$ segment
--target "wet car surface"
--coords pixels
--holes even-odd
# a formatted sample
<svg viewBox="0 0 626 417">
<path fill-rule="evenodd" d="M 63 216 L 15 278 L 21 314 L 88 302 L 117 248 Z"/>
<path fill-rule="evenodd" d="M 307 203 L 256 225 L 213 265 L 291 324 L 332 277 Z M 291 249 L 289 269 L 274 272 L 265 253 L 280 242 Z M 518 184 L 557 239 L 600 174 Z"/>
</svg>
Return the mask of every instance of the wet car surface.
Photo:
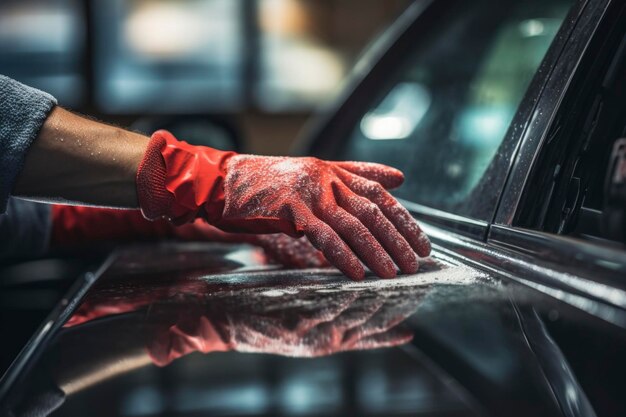
<svg viewBox="0 0 626 417">
<path fill-rule="evenodd" d="M 210 415 L 407 415 L 459 416 L 474 415 L 559 415 L 568 409 L 592 411 L 585 385 L 590 384 L 604 406 L 619 410 L 621 399 L 611 377 L 623 362 L 624 341 L 607 329 L 602 335 L 603 344 L 589 350 L 582 330 L 597 326 L 594 320 L 518 284 L 504 284 L 439 252 L 416 275 L 390 280 L 367 279 L 363 282 L 351 282 L 331 269 L 296 271 L 260 264 L 258 251 L 247 246 L 181 245 L 175 246 L 130 248 L 115 254 L 81 303 L 49 340 L 40 355 L 8 395 L 11 410 L 23 411 L 45 402 L 54 416 L 104 416 L 164 415 L 173 416 Z M 598 353 L 616 360 L 608 370 L 593 366 Z M 211 343 L 210 329 L 218 329 L 227 345 Z M 573 364 L 565 354 L 574 351 Z"/>
<path fill-rule="evenodd" d="M 9 415 L 98 416 L 281 416 L 468 416 L 626 416 L 623 377 L 626 367 L 626 268 L 625 243 L 618 233 L 620 207 L 611 204 L 610 173 L 611 147 L 625 136 L 626 58 L 626 6 L 621 0 L 508 2 L 440 0 L 416 3 L 360 62 L 347 92 L 303 142 L 304 152 L 329 159 L 362 159 L 394 165 L 407 173 L 407 184 L 395 194 L 420 223 L 433 243 L 433 254 L 416 275 L 352 283 L 333 269 L 288 270 L 264 263 L 261 252 L 251 247 L 210 244 L 130 247 L 113 254 L 99 271 L 82 277 L 38 331 L 0 383 L 0 410 Z"/>
</svg>

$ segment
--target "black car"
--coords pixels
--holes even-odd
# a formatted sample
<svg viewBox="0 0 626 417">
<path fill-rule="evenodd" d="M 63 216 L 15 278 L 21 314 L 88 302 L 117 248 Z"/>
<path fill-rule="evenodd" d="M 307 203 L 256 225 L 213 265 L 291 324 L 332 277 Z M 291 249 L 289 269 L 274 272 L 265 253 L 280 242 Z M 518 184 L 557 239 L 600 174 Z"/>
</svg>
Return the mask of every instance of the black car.
<svg viewBox="0 0 626 417">
<path fill-rule="evenodd" d="M 433 253 L 416 275 L 352 283 L 332 269 L 288 270 L 259 262 L 259 252 L 251 247 L 214 244 L 149 245 L 120 248 L 96 271 L 81 278 L 40 328 L 2 379 L 0 400 L 2 415 L 105 416 L 469 416 L 626 416 L 626 139 L 626 87 L 626 3 L 621 0 L 474 0 L 417 1 L 362 57 L 339 99 L 310 128 L 296 152 L 328 158 L 380 161 L 405 171 L 406 184 L 394 193 L 413 214 L 433 241 Z"/>
</svg>

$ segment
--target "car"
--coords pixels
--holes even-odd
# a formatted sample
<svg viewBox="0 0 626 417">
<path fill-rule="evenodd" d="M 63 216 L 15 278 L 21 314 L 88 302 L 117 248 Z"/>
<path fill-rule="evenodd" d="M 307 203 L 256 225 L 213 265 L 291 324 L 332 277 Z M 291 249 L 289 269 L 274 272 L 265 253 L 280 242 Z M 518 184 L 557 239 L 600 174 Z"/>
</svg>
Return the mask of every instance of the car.
<svg viewBox="0 0 626 417">
<path fill-rule="evenodd" d="M 433 252 L 416 274 L 383 281 L 370 276 L 363 282 L 351 282 L 331 268 L 292 270 L 264 263 L 259 250 L 243 245 L 181 243 L 120 247 L 98 269 L 81 276 L 45 321 L 1 380 L 0 405 L 3 415 L 106 416 L 281 416 L 477 416 L 626 416 L 623 377 L 626 366 L 626 149 L 626 2 L 615 0 L 533 0 L 521 2 L 494 0 L 435 0 L 415 2 L 365 53 L 336 101 L 312 124 L 294 152 L 329 159 L 355 159 L 386 163 L 405 171 L 406 183 L 393 193 L 417 219 L 432 241 Z"/>
</svg>

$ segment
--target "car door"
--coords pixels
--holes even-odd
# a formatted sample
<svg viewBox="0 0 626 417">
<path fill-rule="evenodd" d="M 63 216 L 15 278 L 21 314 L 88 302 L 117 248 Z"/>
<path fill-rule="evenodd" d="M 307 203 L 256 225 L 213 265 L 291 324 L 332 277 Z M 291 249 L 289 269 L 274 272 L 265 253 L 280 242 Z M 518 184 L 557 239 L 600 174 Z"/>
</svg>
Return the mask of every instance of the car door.
<svg viewBox="0 0 626 417">
<path fill-rule="evenodd" d="M 620 386 L 626 364 L 623 357 L 626 322 L 626 296 L 624 280 L 626 276 L 626 241 L 623 234 L 625 205 L 619 196 L 617 185 L 620 180 L 618 165 L 626 131 L 626 4 L 618 1 L 588 3 L 567 43 L 534 112 L 503 193 L 502 201 L 488 237 L 488 247 L 501 255 L 499 259 L 483 255 L 481 262 L 498 269 L 511 279 L 524 283 L 582 311 L 587 324 L 568 325 L 554 334 L 597 415 L 625 415 L 626 409 Z"/>
<path fill-rule="evenodd" d="M 568 370 L 550 383 L 567 415 L 593 415 L 590 405 L 601 415 L 622 415 L 626 411 L 618 387 L 623 369 L 623 331 L 626 325 L 624 279 L 626 272 L 623 242 L 614 241 L 602 226 L 609 199 L 606 179 L 615 165 L 610 153 L 624 133 L 624 3 L 613 1 L 583 1 L 574 3 L 547 48 L 530 81 L 522 82 L 524 72 L 510 72 L 502 76 L 519 78 L 503 88 L 511 99 L 507 102 L 491 90 L 492 100 L 473 102 L 471 97 L 491 80 L 480 77 L 482 66 L 475 66 L 470 91 L 461 89 L 447 96 L 447 117 L 434 118 L 433 127 L 413 136 L 437 106 L 435 96 L 448 93 L 455 79 L 449 75 L 461 73 L 469 67 L 448 69 L 448 65 L 463 65 L 460 60 L 447 59 L 438 73 L 444 80 L 438 90 L 423 84 L 408 85 L 376 89 L 387 82 L 392 83 L 394 67 L 402 67 L 414 49 L 406 45 L 393 60 L 386 54 L 387 65 L 377 64 L 352 94 L 357 103 L 346 100 L 339 113 L 322 129 L 313 149 L 328 157 L 365 159 L 392 164 L 407 172 L 407 187 L 395 193 L 424 225 L 435 244 L 435 252 L 446 253 L 508 281 L 516 281 L 560 301 L 556 307 L 546 307 L 545 301 L 530 304 L 544 312 L 549 345 L 562 347 L 561 361 Z M 492 48 L 472 49 L 472 41 L 460 35 L 456 42 L 435 43 L 429 57 L 440 53 L 459 58 L 464 54 L 449 52 L 460 43 L 476 61 L 488 62 Z M 444 37 L 455 35 L 434 10 L 427 10 L 422 17 L 428 21 L 420 26 L 425 32 L 439 27 Z M 549 26 L 537 15 L 516 25 L 532 38 Z M 568 389 L 579 385 L 564 378 L 565 373 L 579 377 L 589 400 L 577 394 L 567 399 Z M 525 55 L 524 47 L 509 40 L 507 53 Z M 414 43 L 440 41 L 418 36 L 418 28 L 409 37 Z M 412 80 L 437 79 L 421 68 Z M 560 318 L 569 307 L 581 321 Z M 551 375 L 555 361 L 546 360 L 544 371 Z M 481 128 L 463 132 L 468 119 Z M 510 57 L 494 65 L 505 69 L 512 61 Z M 517 69 L 532 69 L 529 57 Z M 394 88 L 406 90 L 405 97 L 393 95 Z M 517 109 L 504 118 L 506 104 Z M 362 105 L 359 111 L 348 109 L 345 104 Z M 454 99 L 460 98 L 466 106 L 454 107 Z M 434 356 L 442 349 L 439 344 L 428 353 Z M 454 179 L 459 171 L 471 176 Z M 520 91 L 515 102 L 512 91 Z M 417 61 L 429 62 L 418 54 Z M 526 2 L 518 7 L 533 7 Z M 401 119 L 413 118 L 408 124 Z"/>
<path fill-rule="evenodd" d="M 510 247 L 525 247 L 523 235 L 539 244 L 534 250 L 540 250 L 542 244 L 552 252 L 546 259 L 552 262 L 562 261 L 564 270 L 576 268 L 576 275 L 619 288 L 623 288 L 624 266 L 624 242 L 622 217 L 623 205 L 614 200 L 617 192 L 612 187 L 616 170 L 613 160 L 619 152 L 620 139 L 626 135 L 625 88 L 626 11 L 623 2 L 606 2 L 587 9 L 576 32 L 566 46 L 565 51 L 550 81 L 551 93 L 543 96 L 533 117 L 534 125 L 529 127 L 503 195 L 503 201 L 492 228 L 489 241 L 498 244 L 508 241 Z"/>
<path fill-rule="evenodd" d="M 615 168 L 611 163 L 612 152 L 625 133 L 624 66 L 624 30 L 626 20 L 623 2 L 591 2 L 581 17 L 575 32 L 567 43 L 533 115 L 503 193 L 503 197 L 488 239 L 490 246 L 507 253 L 518 262 L 532 262 L 547 269 L 537 275 L 526 270 L 526 277 L 584 295 L 607 305 L 623 309 L 626 305 L 623 293 L 626 271 L 622 221 L 611 222 L 613 215 L 621 216 L 622 206 L 610 200 L 610 187 Z M 604 315 L 622 328 L 626 326 L 623 315 L 612 310 Z M 554 275 L 556 270 L 572 279 Z"/>
</svg>

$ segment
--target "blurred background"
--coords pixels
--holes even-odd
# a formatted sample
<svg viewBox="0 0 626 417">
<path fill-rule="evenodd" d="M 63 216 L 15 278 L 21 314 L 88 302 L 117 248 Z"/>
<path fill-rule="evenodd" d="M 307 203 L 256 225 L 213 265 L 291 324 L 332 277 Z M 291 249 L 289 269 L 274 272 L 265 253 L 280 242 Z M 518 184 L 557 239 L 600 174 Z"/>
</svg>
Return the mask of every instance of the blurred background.
<svg viewBox="0 0 626 417">
<path fill-rule="evenodd" d="M 103 120 L 149 133 L 158 128 L 168 128 L 191 142 L 266 154 L 285 154 L 312 111 L 332 97 L 364 47 L 408 6 L 409 0 L 1 0 L 0 5 L 0 73 L 54 94 L 62 106 Z"/>
</svg>

